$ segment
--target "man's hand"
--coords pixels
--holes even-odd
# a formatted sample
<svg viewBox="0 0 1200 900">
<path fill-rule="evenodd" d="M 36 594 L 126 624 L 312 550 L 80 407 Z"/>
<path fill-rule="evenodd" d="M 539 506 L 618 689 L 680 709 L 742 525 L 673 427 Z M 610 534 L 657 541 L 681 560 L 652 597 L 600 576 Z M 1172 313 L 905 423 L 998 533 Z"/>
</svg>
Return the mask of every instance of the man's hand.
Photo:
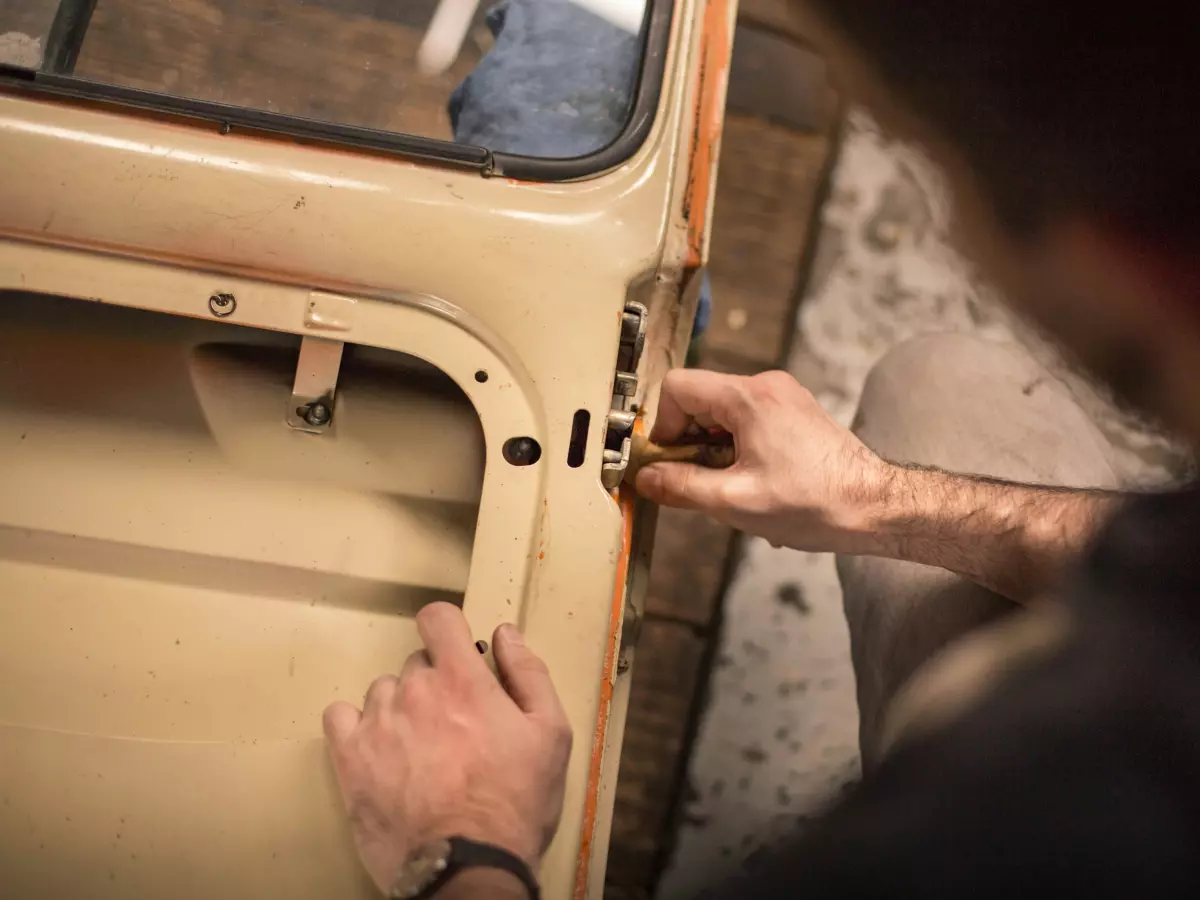
<svg viewBox="0 0 1200 900">
<path fill-rule="evenodd" d="M 332 704 L 324 713 L 325 733 L 361 860 L 377 886 L 387 893 L 410 849 L 432 840 L 459 835 L 504 847 L 536 869 L 556 829 L 562 809 L 565 776 L 572 738 L 570 728 L 544 663 L 525 646 L 515 626 L 501 625 L 492 640 L 500 681 L 494 676 L 477 650 L 465 618 L 459 608 L 439 601 L 422 608 L 415 620 L 426 649 L 410 656 L 398 676 L 383 675 L 370 685 L 362 711 L 343 701 Z"/>
<path fill-rule="evenodd" d="M 1049 590 L 1119 500 L 1109 492 L 1026 485 L 885 462 L 824 412 L 809 392 L 782 371 L 743 378 L 697 370 L 674 370 L 664 380 L 652 439 L 663 444 L 687 437 L 692 430 L 721 427 L 733 434 L 737 460 L 728 470 L 708 469 L 685 463 L 654 463 L 639 471 L 635 486 L 645 497 L 665 505 L 699 509 L 736 528 L 768 539 L 772 544 L 810 551 L 873 555 L 946 568 L 1021 603 Z"/>
<path fill-rule="evenodd" d="M 809 392 L 785 372 L 770 372 L 747 378 L 699 370 L 673 370 L 663 380 L 658 413 L 651 439 L 664 444 L 686 437 L 690 428 L 723 428 L 733 435 L 737 456 L 734 466 L 720 471 L 683 463 L 655 463 L 639 471 L 635 487 L 647 498 L 664 505 L 700 509 L 732 527 L 769 539 L 773 544 L 813 551 L 853 550 L 852 537 L 869 527 L 868 517 L 887 466 L 849 431 L 831 419 Z"/>
</svg>

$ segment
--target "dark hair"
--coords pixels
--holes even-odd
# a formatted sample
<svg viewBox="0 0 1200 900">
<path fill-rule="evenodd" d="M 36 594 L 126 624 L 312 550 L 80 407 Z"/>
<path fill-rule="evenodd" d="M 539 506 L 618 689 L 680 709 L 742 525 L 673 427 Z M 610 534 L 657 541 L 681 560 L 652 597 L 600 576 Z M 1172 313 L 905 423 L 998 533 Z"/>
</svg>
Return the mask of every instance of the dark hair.
<svg viewBox="0 0 1200 900">
<path fill-rule="evenodd" d="M 1195 237 L 1200 223 L 1200 149 L 1196 145 L 1198 113 L 1197 16 L 1192 6 L 1160 4 L 1087 3 L 1065 0 L 808 0 L 873 66 L 875 70 L 912 109 L 957 146 L 980 179 L 1002 221 L 1016 233 L 1030 232 L 1052 217 L 1068 212 L 1109 218 L 1124 226 L 1173 237 Z"/>
</svg>

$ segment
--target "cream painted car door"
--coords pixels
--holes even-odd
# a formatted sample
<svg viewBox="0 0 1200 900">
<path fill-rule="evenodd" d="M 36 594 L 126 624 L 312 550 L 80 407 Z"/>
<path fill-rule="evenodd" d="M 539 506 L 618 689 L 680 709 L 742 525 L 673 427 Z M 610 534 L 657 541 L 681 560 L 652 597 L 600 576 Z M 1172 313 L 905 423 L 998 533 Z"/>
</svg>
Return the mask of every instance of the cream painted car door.
<svg viewBox="0 0 1200 900">
<path fill-rule="evenodd" d="M 411 613 L 434 598 L 460 603 L 479 638 L 514 620 L 549 666 L 576 733 L 562 825 L 541 872 L 546 898 L 599 896 L 618 756 L 633 648 L 621 631 L 640 601 L 636 503 L 619 484 L 629 442 L 666 369 L 682 362 L 703 269 L 735 4 L 719 0 L 653 5 L 647 45 L 661 70 L 642 92 L 642 133 L 597 171 L 535 180 L 525 162 L 500 155 L 442 160 L 423 143 L 376 146 L 351 134 L 275 119 L 221 121 L 118 92 L 92 95 L 67 80 L 0 71 L 0 791 L 0 895 L 24 898 L 368 897 L 324 752 L 319 713 L 335 697 L 357 702 L 370 681 L 419 646 Z"/>
</svg>

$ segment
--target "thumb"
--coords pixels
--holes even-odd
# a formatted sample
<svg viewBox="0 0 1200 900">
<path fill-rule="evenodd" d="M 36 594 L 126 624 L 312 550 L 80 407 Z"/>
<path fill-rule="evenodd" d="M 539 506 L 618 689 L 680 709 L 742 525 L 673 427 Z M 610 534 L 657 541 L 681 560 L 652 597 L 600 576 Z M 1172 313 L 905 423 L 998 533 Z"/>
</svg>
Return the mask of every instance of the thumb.
<svg viewBox="0 0 1200 900">
<path fill-rule="evenodd" d="M 704 510 L 711 512 L 727 506 L 723 489 L 729 478 L 728 470 L 714 469 L 690 463 L 665 462 L 648 465 L 638 472 L 635 483 L 636 488 L 643 497 L 665 506 Z"/>
<path fill-rule="evenodd" d="M 517 628 L 509 623 L 498 627 L 493 636 L 493 650 L 500 678 L 510 696 L 522 710 L 528 714 L 548 717 L 564 715 L 562 708 L 545 663 L 526 646 Z"/>
</svg>

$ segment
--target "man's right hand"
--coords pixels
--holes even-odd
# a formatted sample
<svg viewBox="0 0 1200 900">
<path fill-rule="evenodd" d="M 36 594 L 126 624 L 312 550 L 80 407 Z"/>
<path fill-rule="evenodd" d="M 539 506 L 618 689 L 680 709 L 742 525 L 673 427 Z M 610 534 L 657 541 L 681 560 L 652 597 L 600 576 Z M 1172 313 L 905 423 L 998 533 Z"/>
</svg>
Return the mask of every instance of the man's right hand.
<svg viewBox="0 0 1200 900">
<path fill-rule="evenodd" d="M 689 431 L 722 427 L 735 437 L 736 462 L 724 471 L 681 463 L 654 463 L 639 471 L 635 486 L 644 497 L 665 505 L 698 509 L 740 530 L 767 538 L 772 544 L 808 551 L 874 555 L 945 568 L 1021 603 L 1052 589 L 1067 563 L 1074 558 L 1120 499 L 1110 492 L 1048 488 L 893 464 L 880 459 L 849 431 L 831 419 L 810 394 L 785 372 L 771 372 L 747 378 L 697 370 L 674 370 L 664 380 L 652 440 L 664 444 L 689 436 Z"/>
<path fill-rule="evenodd" d="M 662 385 L 658 411 L 651 439 L 665 444 L 686 438 L 690 430 L 720 427 L 733 434 L 737 460 L 729 469 L 709 469 L 687 463 L 656 463 L 641 469 L 635 482 L 642 496 L 664 505 L 698 509 L 733 527 L 768 539 L 772 544 L 810 551 L 855 551 L 857 536 L 869 531 L 888 466 L 848 430 L 834 421 L 793 377 L 780 371 L 745 377 L 682 369 L 669 372 Z"/>
</svg>

